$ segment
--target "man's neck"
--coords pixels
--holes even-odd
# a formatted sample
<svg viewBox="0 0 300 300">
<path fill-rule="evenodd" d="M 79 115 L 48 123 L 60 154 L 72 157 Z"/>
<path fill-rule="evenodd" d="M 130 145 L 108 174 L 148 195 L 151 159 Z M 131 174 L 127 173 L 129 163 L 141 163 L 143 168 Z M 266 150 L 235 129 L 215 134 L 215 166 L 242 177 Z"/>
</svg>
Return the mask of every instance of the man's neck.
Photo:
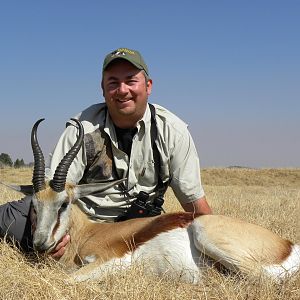
<svg viewBox="0 0 300 300">
<path fill-rule="evenodd" d="M 124 120 L 120 120 L 120 118 L 116 119 L 115 119 L 112 117 L 111 116 L 114 125 L 118 127 L 118 128 L 125 129 L 136 128 L 137 126 L 137 124 L 140 119 L 136 120 L 130 120 L 126 119 Z"/>
</svg>

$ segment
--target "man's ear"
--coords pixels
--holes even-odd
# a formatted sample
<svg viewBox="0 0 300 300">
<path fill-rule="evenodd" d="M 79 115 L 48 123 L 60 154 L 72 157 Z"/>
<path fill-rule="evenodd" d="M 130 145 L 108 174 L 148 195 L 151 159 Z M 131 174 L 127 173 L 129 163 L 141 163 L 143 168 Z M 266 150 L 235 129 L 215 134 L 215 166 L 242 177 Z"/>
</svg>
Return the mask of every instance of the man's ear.
<svg viewBox="0 0 300 300">
<path fill-rule="evenodd" d="M 20 192 L 27 196 L 30 196 L 34 194 L 33 185 L 12 185 L 6 184 L 2 182 L 0 182 L 0 184 L 1 184 L 9 188 L 18 192 Z"/>
<path fill-rule="evenodd" d="M 146 88 L 148 96 L 150 96 L 150 95 L 152 91 L 152 86 L 153 84 L 152 79 L 148 79 L 146 84 Z"/>
<path fill-rule="evenodd" d="M 101 85 L 102 93 L 103 97 L 105 97 L 104 93 L 104 89 L 103 78 L 101 81 Z"/>
</svg>

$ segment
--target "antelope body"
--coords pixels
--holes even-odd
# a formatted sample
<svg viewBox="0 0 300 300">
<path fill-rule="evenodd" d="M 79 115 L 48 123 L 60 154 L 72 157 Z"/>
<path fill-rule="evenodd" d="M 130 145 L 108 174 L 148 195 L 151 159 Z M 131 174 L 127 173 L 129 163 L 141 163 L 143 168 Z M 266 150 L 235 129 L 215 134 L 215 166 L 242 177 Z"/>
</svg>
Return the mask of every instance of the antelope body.
<svg viewBox="0 0 300 300">
<path fill-rule="evenodd" d="M 187 212 L 170 213 L 155 217 L 134 219 L 117 223 L 97 223 L 89 219 L 79 208 L 76 204 L 77 199 L 98 191 L 102 191 L 124 180 L 102 183 L 82 185 L 72 185 L 66 184 L 67 171 L 82 144 L 83 130 L 81 123 L 75 120 L 79 127 L 79 133 L 78 140 L 62 160 L 56 171 L 52 181 L 45 183 L 43 157 L 36 138 L 36 130 L 40 120 L 33 126 L 32 137 L 32 144 L 35 160 L 33 176 L 33 188 L 32 201 L 36 216 L 36 227 L 33 238 L 34 247 L 38 251 L 51 252 L 66 233 L 70 233 L 71 241 L 67 246 L 65 253 L 60 260 L 70 271 L 76 271 L 72 274 L 76 280 L 80 281 L 99 278 L 104 274 L 125 268 L 136 262 L 146 265 L 145 269 L 159 275 L 167 274 L 172 277 L 178 277 L 187 282 L 197 283 L 201 279 L 202 269 L 216 265 L 221 265 L 230 270 L 247 274 L 252 273 L 263 273 L 276 280 L 280 280 L 300 270 L 300 247 L 262 227 L 229 217 L 218 215 L 207 215 L 197 216 Z M 28 187 L 22 186 L 19 190 L 28 194 Z"/>
<path fill-rule="evenodd" d="M 187 282 L 197 283 L 201 278 L 201 274 L 204 268 L 210 267 L 217 263 L 235 272 L 252 273 L 262 272 L 277 280 L 283 279 L 300 269 L 300 247 L 262 227 L 229 217 L 218 215 L 205 215 L 196 217 L 191 213 L 182 212 L 165 214 L 157 217 L 134 219 L 117 223 L 98 223 L 90 220 L 75 203 L 60 211 L 62 203 L 75 201 L 76 189 L 81 186 L 73 186 L 69 191 L 66 198 L 59 194 L 55 194 L 50 187 L 35 196 L 33 203 L 37 210 L 37 226 L 34 236 L 34 245 L 38 251 L 51 251 L 64 234 L 69 233 L 72 239 L 60 261 L 71 271 L 75 271 L 74 278 L 79 281 L 98 278 L 107 273 L 127 267 L 134 263 L 141 263 L 147 266 L 147 270 L 159 275 L 167 274 L 172 277 L 178 277 Z M 43 198 L 46 194 L 49 198 Z"/>
</svg>

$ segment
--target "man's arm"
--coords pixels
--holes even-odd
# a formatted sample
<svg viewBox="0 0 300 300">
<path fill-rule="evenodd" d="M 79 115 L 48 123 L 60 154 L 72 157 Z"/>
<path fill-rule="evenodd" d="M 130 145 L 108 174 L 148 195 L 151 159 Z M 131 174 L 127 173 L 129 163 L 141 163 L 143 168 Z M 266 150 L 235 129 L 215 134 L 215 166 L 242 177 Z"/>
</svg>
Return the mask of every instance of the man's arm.
<svg viewBox="0 0 300 300">
<path fill-rule="evenodd" d="M 188 212 L 193 212 L 197 214 L 203 215 L 208 214 L 212 214 L 212 211 L 207 201 L 205 196 L 202 197 L 194 201 L 189 203 L 181 204 L 184 210 Z"/>
</svg>

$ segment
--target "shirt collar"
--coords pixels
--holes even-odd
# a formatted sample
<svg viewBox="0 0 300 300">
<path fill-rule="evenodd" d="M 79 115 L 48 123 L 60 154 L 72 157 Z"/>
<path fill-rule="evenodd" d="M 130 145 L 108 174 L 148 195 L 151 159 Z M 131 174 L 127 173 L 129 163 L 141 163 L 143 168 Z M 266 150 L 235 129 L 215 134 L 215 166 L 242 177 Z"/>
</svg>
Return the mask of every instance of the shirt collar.
<svg viewBox="0 0 300 300">
<path fill-rule="evenodd" d="M 138 122 L 137 127 L 139 131 L 139 128 L 143 125 L 145 126 L 150 124 L 151 122 L 151 112 L 149 106 L 149 104 L 147 104 L 145 112 L 143 118 Z"/>
</svg>

